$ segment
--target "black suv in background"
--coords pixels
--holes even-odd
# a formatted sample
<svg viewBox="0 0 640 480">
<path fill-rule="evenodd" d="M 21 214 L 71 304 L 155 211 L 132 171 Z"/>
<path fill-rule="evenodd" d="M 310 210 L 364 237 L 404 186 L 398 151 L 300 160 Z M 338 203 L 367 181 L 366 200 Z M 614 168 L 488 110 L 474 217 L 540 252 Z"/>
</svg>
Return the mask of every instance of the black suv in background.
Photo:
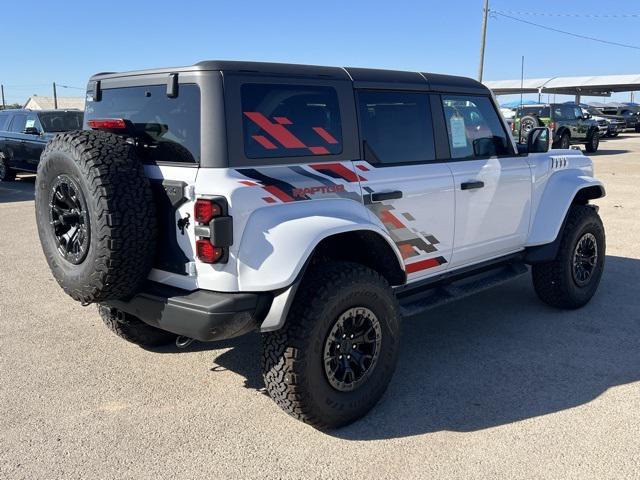
<svg viewBox="0 0 640 480">
<path fill-rule="evenodd" d="M 14 180 L 17 171 L 36 172 L 40 156 L 46 144 L 55 133 L 74 130 L 81 130 L 83 123 L 83 112 L 78 110 L 46 110 L 36 111 L 20 109 L 14 110 L 0 110 L 0 181 Z"/>
<path fill-rule="evenodd" d="M 606 106 L 598 107 L 604 114 L 611 115 L 621 116 L 626 120 L 626 129 L 633 129 L 640 134 L 640 107 L 633 105 L 611 106 Z"/>
</svg>

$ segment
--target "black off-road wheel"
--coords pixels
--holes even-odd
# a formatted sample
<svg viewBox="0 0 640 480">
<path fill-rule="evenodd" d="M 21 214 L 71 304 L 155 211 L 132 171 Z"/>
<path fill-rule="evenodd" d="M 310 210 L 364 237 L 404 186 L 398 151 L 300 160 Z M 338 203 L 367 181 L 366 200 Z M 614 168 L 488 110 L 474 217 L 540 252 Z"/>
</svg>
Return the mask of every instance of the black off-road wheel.
<svg viewBox="0 0 640 480">
<path fill-rule="evenodd" d="M 16 174 L 15 170 L 11 169 L 8 164 L 6 157 L 1 151 L 0 154 L 0 182 L 4 182 L 13 181 L 15 178 Z"/>
<path fill-rule="evenodd" d="M 570 209 L 557 256 L 553 261 L 532 265 L 532 271 L 533 283 L 536 293 L 542 301 L 552 306 L 565 309 L 574 309 L 582 307 L 589 302 L 597 290 L 604 269 L 606 248 L 604 227 L 596 210 L 589 205 L 574 205 Z"/>
<path fill-rule="evenodd" d="M 111 133 L 92 131 L 77 131 L 58 134 L 47 144 L 38 167 L 35 202 L 38 231 L 42 247 L 52 273 L 67 294 L 84 304 L 128 297 L 137 291 L 148 275 L 155 255 L 156 214 L 149 182 L 132 146 L 123 138 Z"/>
<path fill-rule="evenodd" d="M 98 311 L 104 323 L 113 333 L 129 342 L 142 346 L 149 347 L 162 346 L 174 343 L 177 337 L 175 334 L 148 325 L 136 317 L 132 315 L 122 312 L 118 313 L 115 309 L 102 305 L 98 305 Z"/>
<path fill-rule="evenodd" d="M 635 131 L 636 133 L 640 133 L 640 124 L 635 126 Z"/>
<path fill-rule="evenodd" d="M 596 152 L 599 148 L 600 138 L 599 132 L 595 129 L 590 132 L 587 141 L 585 148 L 587 152 L 592 153 Z"/>
<path fill-rule="evenodd" d="M 555 148 L 564 149 L 569 149 L 570 147 L 570 140 L 571 138 L 569 133 L 565 131 L 561 136 L 560 140 L 555 144 Z"/>
<path fill-rule="evenodd" d="M 401 319 L 396 298 L 385 279 L 376 272 L 361 265 L 347 262 L 330 262 L 311 267 L 303 279 L 284 326 L 278 331 L 263 334 L 263 377 L 268 392 L 274 401 L 290 415 L 320 429 L 341 427 L 362 417 L 376 404 L 386 390 L 396 366 L 400 342 Z"/>
</svg>

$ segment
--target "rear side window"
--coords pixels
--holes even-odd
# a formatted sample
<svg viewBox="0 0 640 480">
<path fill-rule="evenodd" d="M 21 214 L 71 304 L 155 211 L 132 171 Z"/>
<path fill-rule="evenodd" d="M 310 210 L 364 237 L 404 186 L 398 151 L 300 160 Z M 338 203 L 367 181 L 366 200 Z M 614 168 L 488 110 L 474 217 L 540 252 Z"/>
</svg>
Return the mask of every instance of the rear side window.
<svg viewBox="0 0 640 480">
<path fill-rule="evenodd" d="M 10 128 L 10 132 L 22 133 L 26 127 L 27 115 L 25 114 L 16 114 L 13 118 Z"/>
<path fill-rule="evenodd" d="M 243 139 L 246 158 L 262 158 L 336 155 L 342 153 L 342 129 L 338 97 L 334 88 L 321 86 L 266 84 L 244 84 L 241 88 L 241 96 L 243 123 Z"/>
<path fill-rule="evenodd" d="M 390 164 L 431 161 L 435 159 L 435 148 L 429 98 L 427 94 L 416 92 L 383 92 L 363 91 L 358 94 L 358 105 L 362 139 L 366 142 L 366 147 L 372 158 L 378 160 L 382 164 Z"/>
<path fill-rule="evenodd" d="M 485 158 L 493 156 L 500 156 L 513 154 L 509 137 L 504 129 L 496 111 L 488 97 L 470 96 L 455 96 L 443 95 L 442 97 L 452 159 L 466 159 Z"/>
<path fill-rule="evenodd" d="M 200 90 L 196 84 L 180 84 L 177 98 L 170 98 L 166 96 L 167 85 L 158 85 L 104 89 L 100 101 L 87 101 L 84 119 L 86 129 L 88 120 L 95 119 L 120 118 L 125 120 L 132 133 L 140 140 L 138 152 L 143 161 L 150 163 L 161 162 L 174 162 L 195 163 L 200 161 Z"/>
<path fill-rule="evenodd" d="M 0 113 L 0 131 L 5 131 L 8 125 L 9 115 L 5 113 L 5 114 Z"/>
<path fill-rule="evenodd" d="M 45 132 L 60 132 L 76 130 L 81 130 L 83 123 L 83 112 L 73 112 L 57 111 L 55 112 L 51 112 L 39 113 L 38 116 L 41 124 Z"/>
<path fill-rule="evenodd" d="M 550 118 L 550 106 L 541 106 L 539 107 L 523 107 L 517 110 L 517 117 L 522 117 L 526 116 L 531 115 L 537 116 L 543 118 Z"/>
</svg>

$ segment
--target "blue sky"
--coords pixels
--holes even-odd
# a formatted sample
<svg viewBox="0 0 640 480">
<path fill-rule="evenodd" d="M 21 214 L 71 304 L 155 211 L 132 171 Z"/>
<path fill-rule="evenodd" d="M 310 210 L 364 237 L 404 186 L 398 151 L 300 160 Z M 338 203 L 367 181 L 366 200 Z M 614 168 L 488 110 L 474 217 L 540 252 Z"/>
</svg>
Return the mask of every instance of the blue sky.
<svg viewBox="0 0 640 480">
<path fill-rule="evenodd" d="M 1 9 L 3 46 L 0 52 L 0 82 L 4 84 L 7 102 L 24 102 L 30 94 L 51 95 L 50 82 L 83 88 L 89 75 L 101 71 L 112 71 L 191 64 L 204 59 L 236 59 L 405 69 L 477 76 L 482 0 L 408 1 L 346 0 L 302 1 L 281 0 L 261 1 L 202 0 L 156 1 L 140 0 L 93 2 L 70 0 L 3 0 Z M 525 55 L 525 77 L 640 73 L 640 50 L 609 46 L 545 31 L 498 16 L 489 20 L 485 69 L 486 80 L 520 78 L 520 55 Z M 561 29 L 623 43 L 640 45 L 640 18 L 580 18 L 549 16 L 520 16 L 527 20 Z M 559 14 L 566 13 L 601 14 L 640 14 L 640 5 L 630 0 L 593 0 L 516 2 L 512 0 L 491 0 L 491 9 Z M 58 95 L 82 95 L 82 90 L 60 88 Z M 614 97 L 628 102 L 629 94 Z"/>
</svg>

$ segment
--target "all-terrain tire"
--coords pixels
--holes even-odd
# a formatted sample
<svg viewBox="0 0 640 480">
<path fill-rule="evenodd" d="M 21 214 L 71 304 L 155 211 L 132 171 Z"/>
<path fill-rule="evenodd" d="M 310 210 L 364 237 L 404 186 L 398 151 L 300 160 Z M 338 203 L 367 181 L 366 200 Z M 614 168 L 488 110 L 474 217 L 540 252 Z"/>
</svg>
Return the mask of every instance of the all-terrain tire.
<svg viewBox="0 0 640 480">
<path fill-rule="evenodd" d="M 599 146 L 600 141 L 600 137 L 599 133 L 597 129 L 593 129 L 588 136 L 585 146 L 586 152 L 593 153 L 597 151 Z"/>
<path fill-rule="evenodd" d="M 284 326 L 279 330 L 262 334 L 263 347 L 262 362 L 264 383 L 271 398 L 288 414 L 317 428 L 336 428 L 350 423 L 365 415 L 378 401 L 385 391 L 392 376 L 397 362 L 401 329 L 401 320 L 398 304 L 394 294 L 385 279 L 376 272 L 362 265 L 348 262 L 329 262 L 310 267 L 299 288 Z M 354 307 L 365 307 L 376 315 L 381 327 L 381 338 L 379 355 L 369 374 L 359 386 L 349 391 L 339 390 L 330 383 L 324 362 L 324 354 L 330 333 L 342 316 Z"/>
<path fill-rule="evenodd" d="M 533 115 L 526 115 L 520 119 L 520 130 L 519 135 L 521 143 L 526 143 L 529 134 L 532 129 L 542 126 L 540 120 L 537 116 Z"/>
<path fill-rule="evenodd" d="M 101 131 L 76 131 L 56 135 L 46 146 L 38 166 L 36 186 L 36 214 L 39 237 L 48 263 L 54 276 L 65 292 L 78 302 L 89 303 L 129 297 L 134 294 L 145 280 L 151 268 L 156 249 L 156 213 L 149 182 L 132 146 L 121 136 Z M 67 221 L 76 224 L 67 231 L 67 238 L 56 229 L 64 229 Z M 56 196 L 66 192 L 66 200 L 61 203 Z M 77 204 L 74 211 L 68 204 Z"/>
<path fill-rule="evenodd" d="M 640 125 L 636 125 L 635 127 L 635 131 L 636 133 L 640 133 Z"/>
<path fill-rule="evenodd" d="M 142 346 L 146 346 L 150 347 L 167 345 L 175 342 L 177 335 L 148 325 L 134 316 L 123 312 L 118 315 L 114 309 L 103 305 L 98 305 L 98 311 L 105 325 L 113 332 L 120 337 L 132 343 Z"/>
<path fill-rule="evenodd" d="M 532 270 L 533 285 L 537 294 L 542 301 L 552 306 L 565 309 L 575 309 L 583 306 L 590 301 L 598 287 L 604 268 L 606 248 L 604 227 L 596 210 L 589 205 L 573 205 L 570 209 L 556 258 L 552 261 L 533 265 Z M 597 255 L 592 273 L 586 283 L 580 284 L 576 278 L 574 261 L 578 242 L 588 234 L 592 235 L 596 243 L 595 251 Z"/>
<path fill-rule="evenodd" d="M 16 171 L 10 168 L 7 161 L 6 156 L 0 151 L 0 182 L 6 182 L 14 180 L 16 175 Z"/>
<path fill-rule="evenodd" d="M 561 136 L 560 140 L 554 145 L 554 148 L 565 149 L 569 149 L 570 147 L 570 135 L 568 132 L 564 132 Z"/>
</svg>

